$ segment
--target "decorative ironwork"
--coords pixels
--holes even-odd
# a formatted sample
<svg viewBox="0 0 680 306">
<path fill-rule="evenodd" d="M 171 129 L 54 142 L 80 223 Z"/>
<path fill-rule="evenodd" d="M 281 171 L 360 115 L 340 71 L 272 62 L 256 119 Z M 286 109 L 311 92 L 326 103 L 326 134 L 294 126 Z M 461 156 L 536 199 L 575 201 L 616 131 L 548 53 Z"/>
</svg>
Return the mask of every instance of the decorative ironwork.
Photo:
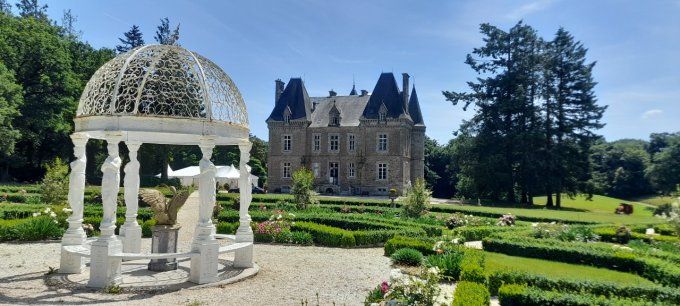
<svg viewBox="0 0 680 306">
<path fill-rule="evenodd" d="M 199 119 L 225 122 L 248 127 L 248 119 L 245 104 L 239 90 L 229 76 L 213 62 L 197 54 L 178 46 L 164 45 L 147 45 L 136 48 L 116 57 L 99 68 L 88 82 L 81 97 L 76 117 L 112 115 L 149 116 Z"/>
</svg>

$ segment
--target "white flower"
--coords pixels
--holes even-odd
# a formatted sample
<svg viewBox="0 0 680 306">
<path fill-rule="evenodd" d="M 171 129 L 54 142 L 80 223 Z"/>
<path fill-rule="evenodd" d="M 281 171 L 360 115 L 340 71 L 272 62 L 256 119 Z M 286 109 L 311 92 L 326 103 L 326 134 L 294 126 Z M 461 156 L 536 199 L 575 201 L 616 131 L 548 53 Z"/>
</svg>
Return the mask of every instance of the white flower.
<svg viewBox="0 0 680 306">
<path fill-rule="evenodd" d="M 55 214 L 57 213 L 51 212 L 50 213 L 50 217 L 55 218 L 56 218 L 57 215 Z"/>
<path fill-rule="evenodd" d="M 53 223 L 58 224 L 58 221 L 56 219 L 52 221 L 55 222 Z"/>
<path fill-rule="evenodd" d="M 39 212 L 35 212 L 37 213 L 33 213 L 32 216 L 35 217 L 39 216 L 41 213 Z"/>
<path fill-rule="evenodd" d="M 532 227 L 537 227 L 538 225 L 538 223 L 532 223 Z"/>
<path fill-rule="evenodd" d="M 436 275 L 440 273 L 440 272 L 439 268 L 435 266 L 436 267 L 432 267 L 428 269 L 428 273 L 431 273 Z"/>
<path fill-rule="evenodd" d="M 49 208 L 50 207 L 46 208 L 43 212 L 46 214 L 47 214 L 52 210 Z"/>
<path fill-rule="evenodd" d="M 63 212 L 68 213 L 72 212 L 72 209 L 68 208 L 67 209 L 66 207 L 62 209 Z"/>
<path fill-rule="evenodd" d="M 460 240 L 460 238 L 455 238 L 452 240 L 450 241 L 455 244 L 459 244 Z"/>
</svg>

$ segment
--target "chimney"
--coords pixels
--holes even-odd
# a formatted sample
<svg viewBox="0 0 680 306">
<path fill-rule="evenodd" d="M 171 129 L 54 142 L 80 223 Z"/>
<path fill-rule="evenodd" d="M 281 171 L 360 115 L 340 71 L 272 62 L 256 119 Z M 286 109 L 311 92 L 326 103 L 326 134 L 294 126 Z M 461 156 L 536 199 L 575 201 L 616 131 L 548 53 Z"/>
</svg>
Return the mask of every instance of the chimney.
<svg viewBox="0 0 680 306">
<path fill-rule="evenodd" d="M 284 89 L 284 87 L 285 83 L 280 79 L 276 79 L 275 82 L 275 102 L 278 101 Z"/>
<path fill-rule="evenodd" d="M 329 93 L 329 97 L 333 97 L 337 96 L 337 94 L 334 90 L 330 90 Z"/>
<path fill-rule="evenodd" d="M 361 96 L 366 96 L 368 93 L 368 91 L 364 89 L 362 89 L 361 92 Z"/>
<path fill-rule="evenodd" d="M 409 89 L 409 74 L 407 73 L 402 73 L 403 79 L 402 94 L 404 110 L 408 112 Z"/>
</svg>

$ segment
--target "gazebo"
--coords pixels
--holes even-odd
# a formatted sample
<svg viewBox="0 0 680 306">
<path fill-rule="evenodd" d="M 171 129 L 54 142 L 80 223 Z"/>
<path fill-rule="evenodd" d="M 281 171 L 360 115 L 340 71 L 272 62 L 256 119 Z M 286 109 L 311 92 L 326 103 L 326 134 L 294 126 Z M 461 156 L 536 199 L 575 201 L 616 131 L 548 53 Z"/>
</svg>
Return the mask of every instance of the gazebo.
<svg viewBox="0 0 680 306">
<path fill-rule="evenodd" d="M 75 131 L 71 136 L 74 146 L 75 159 L 71 164 L 68 201 L 73 212 L 68 220 L 69 226 L 63 237 L 59 273 L 83 273 L 85 256 L 90 258 L 90 273 L 88 286 L 101 288 L 121 282 L 121 260 L 175 258 L 190 258 L 189 281 L 200 284 L 217 281 L 219 253 L 235 252 L 233 266 L 237 268 L 253 268 L 253 237 L 248 210 L 252 197 L 250 188 L 242 188 L 240 196 L 240 225 L 235 236 L 216 235 L 211 218 L 216 199 L 215 167 L 210 160 L 215 145 L 238 145 L 240 152 L 240 185 L 250 186 L 250 174 L 246 165 L 250 158 L 250 148 L 247 111 L 240 92 L 229 76 L 215 64 L 202 56 L 178 46 L 164 45 L 145 45 L 119 55 L 98 69 L 87 84 L 81 97 L 75 120 Z M 144 143 L 183 145 L 199 145 L 202 154 L 198 192 L 200 196 L 199 219 L 195 229 L 191 250 L 185 253 L 141 253 L 141 228 L 136 219 L 138 208 L 139 175 L 138 148 Z M 88 240 L 82 226 L 83 218 L 86 158 L 85 147 L 90 138 L 106 140 L 108 155 L 101 168 L 103 175 L 101 192 L 103 211 L 99 238 Z M 126 208 L 125 220 L 117 236 L 114 232 L 122 161 L 118 150 L 120 142 L 124 142 L 129 151 L 130 162 L 124 166 L 124 196 Z M 234 243 L 221 247 L 216 238 L 232 238 Z"/>
</svg>

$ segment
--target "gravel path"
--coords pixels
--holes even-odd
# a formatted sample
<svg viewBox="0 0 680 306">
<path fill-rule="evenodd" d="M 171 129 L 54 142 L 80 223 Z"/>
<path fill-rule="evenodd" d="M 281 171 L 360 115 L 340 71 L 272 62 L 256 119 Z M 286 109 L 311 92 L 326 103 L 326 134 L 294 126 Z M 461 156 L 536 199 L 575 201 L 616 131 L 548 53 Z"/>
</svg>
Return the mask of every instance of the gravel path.
<svg viewBox="0 0 680 306">
<path fill-rule="evenodd" d="M 349 249 L 314 247 L 283 246 L 256 244 L 254 248 L 255 261 L 260 267 L 259 274 L 249 279 L 220 287 L 196 289 L 184 289 L 175 292 L 145 293 L 125 292 L 118 294 L 110 294 L 88 289 L 56 289 L 47 285 L 43 275 L 51 267 L 59 267 L 59 242 L 53 241 L 28 243 L 0 243 L 0 304 L 28 304 L 35 305 L 74 304 L 167 305 L 300 305 L 303 299 L 309 300 L 309 305 L 316 305 L 318 293 L 320 305 L 361 305 L 367 292 L 390 276 L 390 259 L 383 256 L 383 248 L 365 248 Z M 180 212 L 177 220 L 183 225 L 180 235 L 180 251 L 189 249 L 193 231 L 198 213 L 198 199 L 194 193 Z M 150 238 L 143 240 L 143 250 L 150 250 Z M 225 254 L 220 258 L 233 259 L 233 254 Z"/>
</svg>

